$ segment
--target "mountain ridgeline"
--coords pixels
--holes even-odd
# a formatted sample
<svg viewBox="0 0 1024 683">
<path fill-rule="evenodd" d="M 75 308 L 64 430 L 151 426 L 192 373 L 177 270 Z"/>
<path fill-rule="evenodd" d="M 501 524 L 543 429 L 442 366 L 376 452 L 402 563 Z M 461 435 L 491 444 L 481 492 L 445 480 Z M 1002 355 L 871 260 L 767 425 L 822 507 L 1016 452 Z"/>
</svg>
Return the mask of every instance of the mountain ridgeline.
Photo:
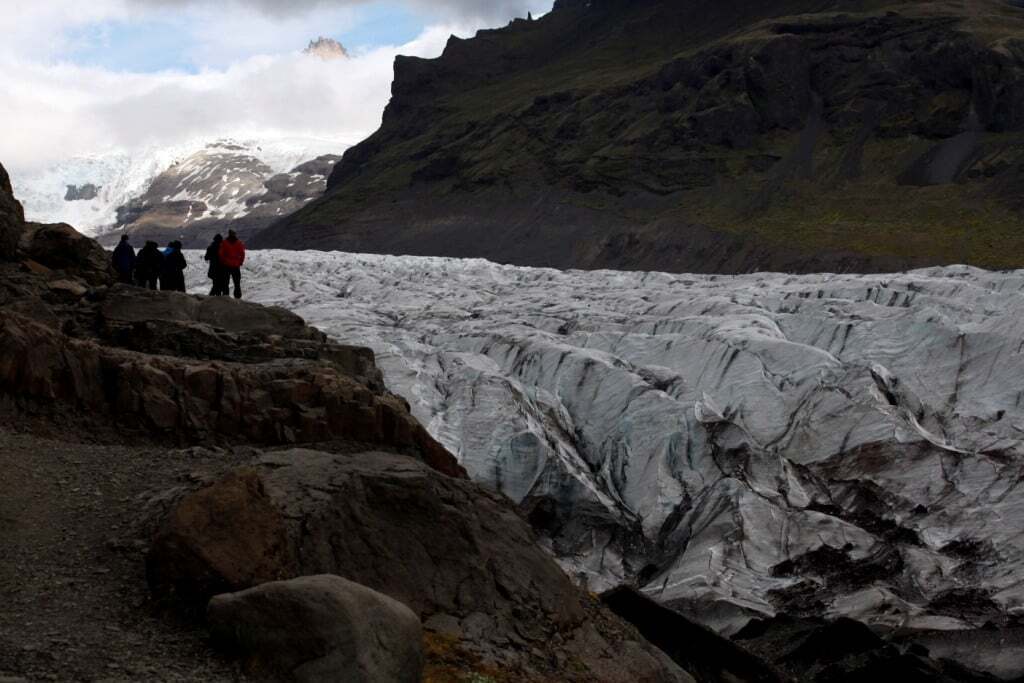
<svg viewBox="0 0 1024 683">
<path fill-rule="evenodd" d="M 398 58 L 392 96 L 379 131 L 347 152 L 331 175 L 325 195 L 257 235 L 256 246 L 486 258 L 523 265 L 709 272 L 850 270 L 879 271 L 961 262 L 992 268 L 1018 267 L 1024 258 L 1020 188 L 1024 172 L 1024 9 L 1009 1 L 794 0 L 766 3 L 742 0 L 559 0 L 552 13 L 463 40 L 452 38 L 440 59 Z"/>
</svg>

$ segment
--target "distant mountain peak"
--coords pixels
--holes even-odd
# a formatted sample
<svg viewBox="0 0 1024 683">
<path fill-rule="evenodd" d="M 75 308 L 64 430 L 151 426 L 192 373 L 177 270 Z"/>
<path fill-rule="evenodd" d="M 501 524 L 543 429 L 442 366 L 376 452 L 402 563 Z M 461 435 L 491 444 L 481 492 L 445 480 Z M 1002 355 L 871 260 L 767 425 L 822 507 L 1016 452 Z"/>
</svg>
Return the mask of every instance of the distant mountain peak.
<svg viewBox="0 0 1024 683">
<path fill-rule="evenodd" d="M 339 42 L 331 38 L 320 36 L 317 40 L 311 41 L 304 51 L 304 54 L 316 56 L 324 60 L 346 59 L 350 56 L 346 48 Z"/>
</svg>

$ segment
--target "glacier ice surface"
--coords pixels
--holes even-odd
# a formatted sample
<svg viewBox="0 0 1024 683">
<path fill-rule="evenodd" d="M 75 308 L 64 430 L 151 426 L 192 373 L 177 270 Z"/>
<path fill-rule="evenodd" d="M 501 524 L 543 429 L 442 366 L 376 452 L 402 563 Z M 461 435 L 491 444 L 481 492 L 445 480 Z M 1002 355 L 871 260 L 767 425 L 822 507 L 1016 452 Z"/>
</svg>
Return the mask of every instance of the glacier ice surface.
<svg viewBox="0 0 1024 683">
<path fill-rule="evenodd" d="M 268 251 L 251 253 L 243 282 L 250 300 L 287 307 L 338 339 L 374 348 L 391 389 L 408 399 L 415 414 L 478 480 L 505 493 L 521 505 L 565 568 L 596 591 L 626 580 L 639 583 L 647 593 L 729 633 L 752 615 L 785 612 L 852 616 L 870 623 L 938 629 L 963 629 L 1024 610 L 1024 406 L 1024 272 L 993 273 L 960 266 L 889 275 L 852 274 L 711 276 L 609 271 L 586 272 L 510 267 L 479 260 Z M 197 293 L 208 287 L 200 255 L 193 253 L 190 284 Z"/>
</svg>

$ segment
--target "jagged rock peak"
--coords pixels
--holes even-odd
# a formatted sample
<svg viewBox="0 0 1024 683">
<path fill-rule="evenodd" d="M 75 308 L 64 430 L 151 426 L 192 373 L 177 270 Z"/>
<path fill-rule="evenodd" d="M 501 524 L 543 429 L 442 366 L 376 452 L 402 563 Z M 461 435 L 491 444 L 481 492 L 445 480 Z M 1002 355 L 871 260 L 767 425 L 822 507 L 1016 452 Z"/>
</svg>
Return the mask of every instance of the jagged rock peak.
<svg viewBox="0 0 1024 683">
<path fill-rule="evenodd" d="M 92 183 L 88 183 L 81 185 L 67 185 L 67 190 L 64 199 L 67 201 L 90 201 L 96 198 L 99 192 L 102 188 Z"/>
<path fill-rule="evenodd" d="M 331 38 L 320 36 L 315 41 L 311 41 L 304 51 L 304 54 L 316 56 L 324 60 L 348 59 L 350 56 L 346 48 L 339 42 Z"/>
</svg>

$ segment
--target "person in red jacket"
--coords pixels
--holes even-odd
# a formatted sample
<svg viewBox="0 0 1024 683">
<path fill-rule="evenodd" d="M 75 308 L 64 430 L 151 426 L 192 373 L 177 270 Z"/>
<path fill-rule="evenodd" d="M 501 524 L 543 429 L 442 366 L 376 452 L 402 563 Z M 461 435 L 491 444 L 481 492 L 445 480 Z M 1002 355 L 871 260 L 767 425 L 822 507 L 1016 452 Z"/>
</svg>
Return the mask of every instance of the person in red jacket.
<svg viewBox="0 0 1024 683">
<path fill-rule="evenodd" d="M 221 242 L 219 249 L 219 259 L 224 269 L 225 275 L 233 281 L 234 289 L 234 296 L 237 300 L 242 298 L 241 283 L 241 268 L 245 260 L 245 246 L 234 231 L 230 230 L 226 239 Z"/>
</svg>

